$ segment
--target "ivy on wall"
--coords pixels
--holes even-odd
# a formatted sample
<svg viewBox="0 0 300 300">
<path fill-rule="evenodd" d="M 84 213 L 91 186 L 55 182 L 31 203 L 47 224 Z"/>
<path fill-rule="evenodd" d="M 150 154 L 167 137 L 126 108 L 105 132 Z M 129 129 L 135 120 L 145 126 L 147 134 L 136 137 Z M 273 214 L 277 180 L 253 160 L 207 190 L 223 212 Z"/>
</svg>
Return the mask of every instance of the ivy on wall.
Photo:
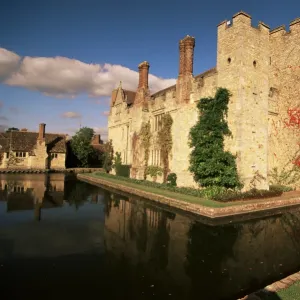
<svg viewBox="0 0 300 300">
<path fill-rule="evenodd" d="M 198 121 L 190 130 L 190 146 L 192 149 L 190 156 L 190 165 L 189 169 L 193 174 L 194 180 L 202 186 L 204 187 L 213 186 L 218 186 L 228 188 L 242 188 L 238 175 L 235 158 L 236 157 L 229 152 L 224 150 L 224 137 L 231 135 L 226 118 L 227 116 L 230 94 L 228 90 L 223 88 L 218 88 L 214 98 L 203 98 L 198 102 L 197 107 L 199 110 L 199 116 Z"/>
<path fill-rule="evenodd" d="M 145 166 L 144 173 L 144 180 L 146 180 L 147 174 L 147 170 L 149 157 L 151 140 L 152 134 L 151 136 L 151 132 L 150 121 L 142 123 L 142 124 L 139 136 L 140 136 L 141 140 L 141 146 L 143 147 L 144 151 L 144 168 Z"/>
<path fill-rule="evenodd" d="M 163 165 L 163 182 L 166 183 L 169 170 L 169 154 L 171 153 L 172 147 L 172 137 L 171 130 L 173 122 L 172 116 L 168 113 L 162 116 L 160 129 L 158 132 L 158 137 L 157 141 L 161 151 L 161 157 Z"/>
</svg>

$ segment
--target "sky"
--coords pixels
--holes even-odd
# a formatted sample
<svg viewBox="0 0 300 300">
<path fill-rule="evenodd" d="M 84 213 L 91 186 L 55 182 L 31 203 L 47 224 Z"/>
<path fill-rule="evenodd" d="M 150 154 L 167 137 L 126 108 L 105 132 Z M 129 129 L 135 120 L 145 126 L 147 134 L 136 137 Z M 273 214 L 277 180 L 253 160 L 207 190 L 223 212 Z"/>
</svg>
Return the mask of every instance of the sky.
<svg viewBox="0 0 300 300">
<path fill-rule="evenodd" d="M 152 93 L 174 84 L 178 73 L 179 52 L 178 47 L 179 40 L 188 35 L 194 36 L 196 40 L 194 59 L 194 75 L 216 66 L 217 26 L 223 20 L 231 20 L 233 15 L 242 10 L 252 16 L 252 25 L 257 26 L 259 20 L 269 25 L 271 29 L 285 24 L 287 29 L 290 22 L 300 16 L 300 1 L 296 0 L 275 1 L 253 0 L 202 1 L 198 0 L 138 0 L 0 0 L 0 130 L 10 127 L 25 128 L 31 131 L 38 131 L 38 123 L 46 123 L 46 132 L 73 134 L 82 126 L 92 127 L 105 140 L 107 136 L 107 117 L 111 92 L 121 81 L 124 89 L 136 90 L 138 79 L 138 63 L 147 60 L 150 64 L 149 82 Z"/>
</svg>

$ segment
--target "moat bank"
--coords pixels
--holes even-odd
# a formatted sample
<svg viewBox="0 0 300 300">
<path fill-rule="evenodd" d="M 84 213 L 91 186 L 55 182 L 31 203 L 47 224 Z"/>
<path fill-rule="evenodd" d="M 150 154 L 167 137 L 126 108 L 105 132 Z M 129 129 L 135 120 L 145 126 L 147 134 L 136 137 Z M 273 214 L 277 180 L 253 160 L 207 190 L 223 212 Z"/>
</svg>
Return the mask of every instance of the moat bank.
<svg viewBox="0 0 300 300">
<path fill-rule="evenodd" d="M 242 202 L 229 202 L 223 203 L 180 194 L 168 191 L 163 191 L 159 189 L 150 187 L 142 186 L 137 184 L 126 182 L 113 178 L 102 177 L 94 174 L 78 174 L 77 179 L 105 187 L 111 188 L 131 194 L 171 207 L 192 213 L 198 215 L 214 219 L 241 215 L 273 211 L 274 213 L 278 213 L 282 210 L 288 208 L 296 207 L 300 206 L 300 192 L 283 193 L 283 196 L 260 200 L 249 200 Z"/>
</svg>

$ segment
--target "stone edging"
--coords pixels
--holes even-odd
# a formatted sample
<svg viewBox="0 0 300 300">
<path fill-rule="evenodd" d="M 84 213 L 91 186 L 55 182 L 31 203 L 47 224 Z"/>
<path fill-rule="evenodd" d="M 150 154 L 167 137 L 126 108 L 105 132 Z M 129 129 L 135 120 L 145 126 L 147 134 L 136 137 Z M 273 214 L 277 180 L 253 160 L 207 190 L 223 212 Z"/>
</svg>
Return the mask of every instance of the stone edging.
<svg viewBox="0 0 300 300">
<path fill-rule="evenodd" d="M 266 286 L 265 288 L 255 292 L 242 298 L 238 299 L 239 300 L 261 300 L 261 296 L 266 295 L 269 293 L 274 293 L 287 288 L 296 282 L 300 280 L 300 272 L 296 272 L 296 273 L 286 277 L 283 279 L 275 282 L 270 285 Z"/>
<path fill-rule="evenodd" d="M 257 212 L 300 205 L 300 197 L 279 200 L 279 199 L 262 201 L 258 203 L 251 203 L 231 206 L 218 208 L 207 207 L 199 204 L 194 204 L 152 193 L 129 187 L 125 185 L 117 184 L 101 178 L 94 178 L 87 175 L 79 174 L 78 173 L 77 177 L 90 183 L 94 184 L 98 184 L 109 187 L 142 197 L 157 202 L 186 211 L 199 215 L 201 215 L 210 218 L 219 218 L 229 216 L 245 214 L 252 212 Z"/>
</svg>

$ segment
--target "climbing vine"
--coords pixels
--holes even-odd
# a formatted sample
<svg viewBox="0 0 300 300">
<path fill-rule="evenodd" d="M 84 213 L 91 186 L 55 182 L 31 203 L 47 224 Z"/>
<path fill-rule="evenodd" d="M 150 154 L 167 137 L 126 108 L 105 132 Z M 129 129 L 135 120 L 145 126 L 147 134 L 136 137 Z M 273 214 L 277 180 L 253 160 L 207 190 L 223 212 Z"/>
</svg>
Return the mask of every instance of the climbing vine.
<svg viewBox="0 0 300 300">
<path fill-rule="evenodd" d="M 228 90 L 223 88 L 218 88 L 214 98 L 202 98 L 197 105 L 200 114 L 198 121 L 190 130 L 190 146 L 192 149 L 190 156 L 190 165 L 189 170 L 194 174 L 194 180 L 204 187 L 213 186 L 218 186 L 228 188 L 239 188 L 242 186 L 238 176 L 235 158 L 236 157 L 229 152 L 224 150 L 224 137 L 231 135 L 226 118 L 227 116 L 230 94 Z"/>
<path fill-rule="evenodd" d="M 171 129 L 173 122 L 173 120 L 170 114 L 166 114 L 162 116 L 160 129 L 158 132 L 158 142 L 161 152 L 161 157 L 163 165 L 163 182 L 166 183 L 169 170 L 169 155 L 172 149 L 172 138 Z"/>
<path fill-rule="evenodd" d="M 141 146 L 143 147 L 144 151 L 144 180 L 146 180 L 147 175 L 147 171 L 149 156 L 151 140 L 151 130 L 150 123 L 149 121 L 147 122 L 142 124 L 139 136 L 140 136 L 141 140 Z"/>
</svg>

